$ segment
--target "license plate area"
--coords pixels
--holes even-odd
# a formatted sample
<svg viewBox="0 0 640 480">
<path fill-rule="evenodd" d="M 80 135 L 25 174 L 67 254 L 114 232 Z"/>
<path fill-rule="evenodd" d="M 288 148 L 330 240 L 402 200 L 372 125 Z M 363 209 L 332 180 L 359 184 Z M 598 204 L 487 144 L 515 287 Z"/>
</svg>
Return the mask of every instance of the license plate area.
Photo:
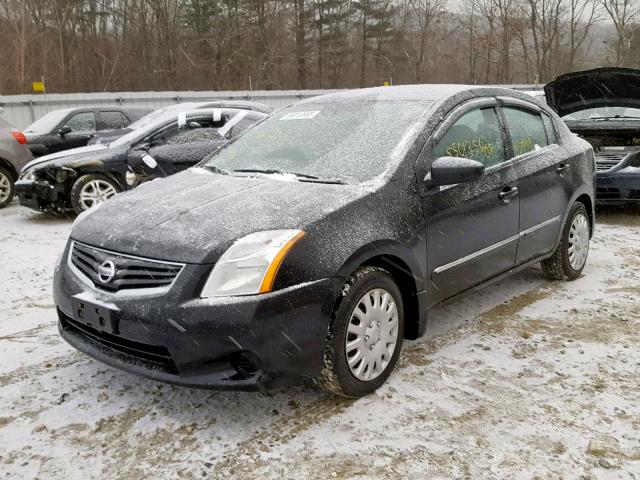
<svg viewBox="0 0 640 480">
<path fill-rule="evenodd" d="M 119 334 L 119 312 L 108 307 L 84 300 L 84 299 L 73 298 L 73 308 L 74 312 L 73 317 L 78 322 L 91 327 L 97 330 L 112 334 Z"/>
</svg>

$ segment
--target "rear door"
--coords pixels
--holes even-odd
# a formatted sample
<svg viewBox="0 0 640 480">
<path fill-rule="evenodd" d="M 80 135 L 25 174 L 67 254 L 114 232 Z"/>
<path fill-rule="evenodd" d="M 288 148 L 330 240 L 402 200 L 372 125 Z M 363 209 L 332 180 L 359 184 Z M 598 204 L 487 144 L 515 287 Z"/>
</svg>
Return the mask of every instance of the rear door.
<svg viewBox="0 0 640 480">
<path fill-rule="evenodd" d="M 515 99 L 500 98 L 501 110 L 509 138 L 507 148 L 517 176 L 520 199 L 520 238 L 516 260 L 517 265 L 553 250 L 562 225 L 562 218 L 572 192 L 571 179 L 575 167 L 568 160 L 564 148 L 557 143 L 555 131 L 549 117 L 536 105 Z"/>
<path fill-rule="evenodd" d="M 98 130 L 114 130 L 123 128 L 127 126 L 130 122 L 128 118 L 120 111 L 114 110 L 104 110 L 98 112 L 99 119 L 98 126 Z"/>
<path fill-rule="evenodd" d="M 485 165 L 486 170 L 483 177 L 471 183 L 429 188 L 423 192 L 423 207 L 427 229 L 427 259 L 430 278 L 428 297 L 432 305 L 447 299 L 513 267 L 517 250 L 519 219 L 519 201 L 516 175 L 510 163 L 506 162 L 508 157 L 505 145 L 505 134 L 499 119 L 496 100 L 491 98 L 469 102 L 453 111 L 427 144 L 419 161 L 418 173 L 421 179 L 437 157 L 448 156 L 463 157 L 479 161 Z"/>
</svg>

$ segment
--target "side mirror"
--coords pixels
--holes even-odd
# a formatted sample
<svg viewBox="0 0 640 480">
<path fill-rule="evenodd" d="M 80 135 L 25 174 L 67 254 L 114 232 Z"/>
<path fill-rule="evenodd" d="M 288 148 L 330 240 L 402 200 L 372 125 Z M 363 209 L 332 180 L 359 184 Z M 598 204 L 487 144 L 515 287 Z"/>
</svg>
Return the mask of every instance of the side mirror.
<svg viewBox="0 0 640 480">
<path fill-rule="evenodd" d="M 67 125 L 62 127 L 58 130 L 58 134 L 62 136 L 64 136 L 70 133 L 71 133 L 72 130 L 70 126 Z"/>
<path fill-rule="evenodd" d="M 475 160 L 458 157 L 448 157 L 444 156 L 437 159 L 433 162 L 430 173 L 426 175 L 424 180 L 431 186 L 439 186 L 473 182 L 481 178 L 484 173 L 485 168 L 483 164 Z"/>
</svg>

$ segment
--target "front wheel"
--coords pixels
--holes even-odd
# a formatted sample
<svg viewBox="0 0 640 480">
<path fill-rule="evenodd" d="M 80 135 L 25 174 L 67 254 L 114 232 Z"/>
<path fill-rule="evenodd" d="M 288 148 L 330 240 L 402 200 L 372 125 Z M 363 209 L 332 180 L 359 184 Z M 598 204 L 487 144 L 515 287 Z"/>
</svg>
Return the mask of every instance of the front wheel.
<svg viewBox="0 0 640 480">
<path fill-rule="evenodd" d="M 106 201 L 120 192 L 120 188 L 115 181 L 104 175 L 96 174 L 91 174 L 82 176 L 76 180 L 72 187 L 70 196 L 73 209 L 79 214 Z"/>
<path fill-rule="evenodd" d="M 354 273 L 347 281 L 343 289 L 343 296 L 331 322 L 326 340 L 323 370 L 316 383 L 326 390 L 342 396 L 354 398 L 363 396 L 374 391 L 384 383 L 394 368 L 401 350 L 404 330 L 404 313 L 401 292 L 390 274 L 380 268 L 372 267 L 363 267 Z"/>
<path fill-rule="evenodd" d="M 7 169 L 0 167 L 0 208 L 4 208 L 12 201 L 14 194 L 14 184 L 13 177 Z"/>
<path fill-rule="evenodd" d="M 590 236 L 590 221 L 585 205 L 577 201 L 572 207 L 562 232 L 562 237 L 558 246 L 551 257 L 541 262 L 542 270 L 547 277 L 554 280 L 574 280 L 579 277 L 586 263 L 589 248 Z"/>
</svg>

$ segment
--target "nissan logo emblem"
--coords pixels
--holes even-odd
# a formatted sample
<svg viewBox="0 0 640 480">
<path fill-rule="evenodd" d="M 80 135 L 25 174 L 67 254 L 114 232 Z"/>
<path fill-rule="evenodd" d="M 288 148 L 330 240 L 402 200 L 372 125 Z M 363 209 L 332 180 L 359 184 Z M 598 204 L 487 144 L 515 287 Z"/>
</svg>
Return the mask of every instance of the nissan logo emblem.
<svg viewBox="0 0 640 480">
<path fill-rule="evenodd" d="M 99 266 L 98 271 L 98 277 L 100 281 L 104 284 L 111 282 L 115 276 L 116 272 L 115 264 L 111 261 L 105 261 Z"/>
</svg>

